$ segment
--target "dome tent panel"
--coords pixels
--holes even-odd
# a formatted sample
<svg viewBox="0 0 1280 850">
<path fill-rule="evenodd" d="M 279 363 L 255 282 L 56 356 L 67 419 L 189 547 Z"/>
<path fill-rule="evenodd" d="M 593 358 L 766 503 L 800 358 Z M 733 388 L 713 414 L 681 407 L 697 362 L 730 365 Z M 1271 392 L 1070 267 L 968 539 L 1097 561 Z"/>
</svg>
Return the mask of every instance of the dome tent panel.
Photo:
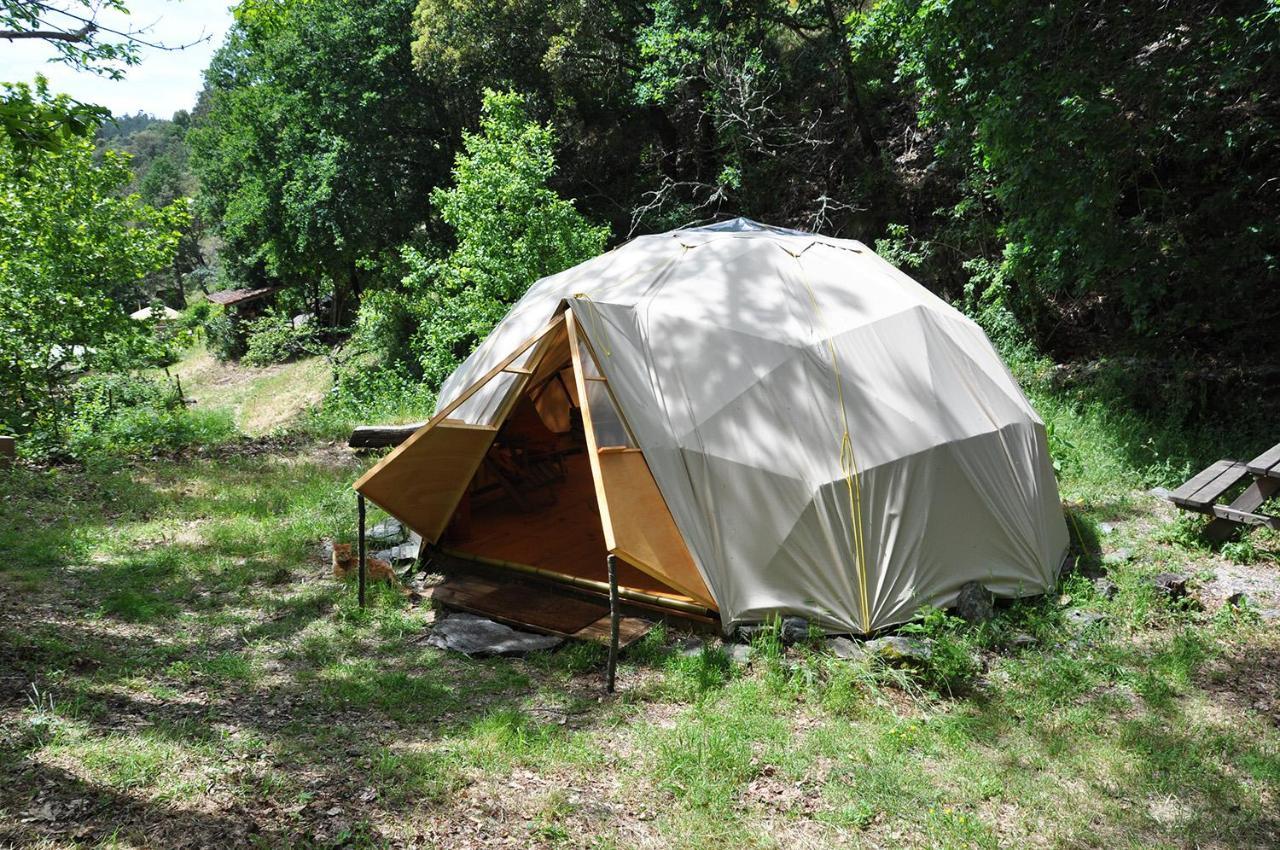
<svg viewBox="0 0 1280 850">
<path fill-rule="evenodd" d="M 537 282 L 441 390 L 441 410 L 565 304 L 599 360 L 599 369 L 696 569 L 726 626 L 775 613 L 801 614 L 833 631 L 871 631 L 909 618 L 921 603 L 947 604 L 964 581 L 977 580 L 1008 596 L 1042 592 L 1051 586 L 1068 541 L 1041 423 L 980 328 L 859 243 L 740 222 L 727 227 L 693 228 L 640 238 L 572 269 Z M 491 411 L 496 401 L 477 400 L 467 410 Z"/>
</svg>

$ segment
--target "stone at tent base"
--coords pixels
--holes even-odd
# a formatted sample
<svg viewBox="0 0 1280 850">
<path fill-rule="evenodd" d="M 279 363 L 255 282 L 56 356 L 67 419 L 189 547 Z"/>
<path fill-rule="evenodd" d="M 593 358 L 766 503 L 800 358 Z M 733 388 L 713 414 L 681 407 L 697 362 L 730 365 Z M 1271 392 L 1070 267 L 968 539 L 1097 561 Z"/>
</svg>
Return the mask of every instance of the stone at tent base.
<svg viewBox="0 0 1280 850">
<path fill-rule="evenodd" d="M 749 643 L 762 634 L 769 632 L 776 628 L 782 643 L 791 644 L 807 641 L 810 635 L 809 624 L 805 618 L 796 616 L 783 617 L 779 625 L 772 622 L 743 624 L 736 627 L 733 635 L 736 640 L 745 643 Z"/>
<path fill-rule="evenodd" d="M 389 518 L 377 524 L 365 532 L 367 541 L 396 543 L 405 538 L 405 530 L 399 521 L 393 518 Z"/>
<path fill-rule="evenodd" d="M 1106 619 L 1103 613 L 1087 611 L 1076 609 L 1066 612 L 1065 619 L 1068 624 L 1080 628 L 1086 628 L 1101 622 Z"/>
<path fill-rule="evenodd" d="M 518 631 L 510 627 L 479 616 L 457 612 L 437 622 L 426 642 L 429 646 L 456 651 L 471 656 L 504 655 L 516 655 L 554 648 L 563 642 L 562 638 Z"/>
<path fill-rule="evenodd" d="M 750 645 L 738 643 L 730 643 L 724 645 L 724 651 L 732 663 L 746 666 L 745 665 L 749 664 L 752 656 L 752 649 Z"/>
<path fill-rule="evenodd" d="M 1016 649 L 1024 649 L 1036 645 L 1036 638 L 1031 634 L 1027 632 L 1016 632 L 1010 640 L 1010 646 Z"/>
<path fill-rule="evenodd" d="M 1112 599 L 1117 595 L 1119 588 L 1114 582 L 1104 577 L 1100 577 L 1093 581 L 1094 589 L 1100 596 L 1106 599 Z"/>
<path fill-rule="evenodd" d="M 1188 577 L 1174 573 L 1160 573 L 1152 581 L 1157 593 L 1171 600 L 1179 600 L 1187 595 L 1187 589 Z"/>
<path fill-rule="evenodd" d="M 690 638 L 682 642 L 680 650 L 680 654 L 685 657 L 697 657 L 702 655 L 704 650 L 704 642 L 698 638 Z"/>
<path fill-rule="evenodd" d="M 390 548 L 377 551 L 373 553 L 373 557 L 386 561 L 394 566 L 400 562 L 416 560 L 418 555 L 418 546 L 411 542 L 398 545 Z"/>
<path fill-rule="evenodd" d="M 847 660 L 860 660 L 865 658 L 871 653 L 865 646 L 847 637 L 833 637 L 826 641 L 827 648 L 835 657 Z"/>
<path fill-rule="evenodd" d="M 1133 560 L 1135 556 L 1133 552 L 1126 548 L 1121 548 L 1105 554 L 1100 562 L 1105 566 L 1114 566 L 1126 563 Z"/>
<path fill-rule="evenodd" d="M 956 614 L 971 625 L 988 621 L 994 616 L 994 599 L 993 594 L 977 581 L 971 581 L 963 584 L 955 603 Z"/>
<path fill-rule="evenodd" d="M 781 626 L 781 638 L 784 643 L 791 644 L 802 642 L 808 640 L 810 631 L 808 622 L 805 618 L 793 616 L 783 618 Z"/>
<path fill-rule="evenodd" d="M 865 648 L 877 657 L 894 666 L 919 666 L 928 663 L 932 657 L 932 642 L 926 639 L 918 639 L 895 635 L 876 639 L 866 643 Z"/>
</svg>

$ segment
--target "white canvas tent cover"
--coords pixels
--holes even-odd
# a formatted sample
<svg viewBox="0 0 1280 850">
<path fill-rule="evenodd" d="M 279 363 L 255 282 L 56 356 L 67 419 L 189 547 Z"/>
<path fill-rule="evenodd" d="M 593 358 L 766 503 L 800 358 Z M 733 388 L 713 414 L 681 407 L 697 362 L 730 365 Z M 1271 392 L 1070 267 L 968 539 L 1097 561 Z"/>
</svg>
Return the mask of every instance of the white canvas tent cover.
<svg viewBox="0 0 1280 850">
<path fill-rule="evenodd" d="M 740 220 L 640 237 L 564 272 L 539 280 L 441 389 L 438 410 L 456 400 L 567 306 L 588 342 L 726 627 L 779 614 L 798 614 L 831 631 L 865 633 L 909 619 L 922 604 L 948 606 L 966 581 L 976 580 L 1003 597 L 1041 593 L 1052 587 L 1069 541 L 1041 421 L 978 326 L 857 241 L 828 238 Z M 503 407 L 510 382 L 493 379 L 449 414 L 452 422 L 489 423 Z"/>
<path fill-rule="evenodd" d="M 181 314 L 177 311 L 167 306 L 161 305 L 156 305 L 142 308 L 130 314 L 130 318 L 139 321 L 146 321 L 154 319 L 161 321 L 172 321 L 181 318 Z"/>
</svg>

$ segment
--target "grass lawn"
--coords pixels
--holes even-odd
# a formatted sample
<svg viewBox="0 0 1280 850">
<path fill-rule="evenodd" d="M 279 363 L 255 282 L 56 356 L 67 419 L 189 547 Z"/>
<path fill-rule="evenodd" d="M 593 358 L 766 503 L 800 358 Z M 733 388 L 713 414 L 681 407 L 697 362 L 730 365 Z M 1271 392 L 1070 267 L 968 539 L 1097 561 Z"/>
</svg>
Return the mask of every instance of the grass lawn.
<svg viewBox="0 0 1280 850">
<path fill-rule="evenodd" d="M 169 368 L 169 372 L 180 380 L 186 397 L 195 400 L 199 411 L 228 411 L 240 431 L 249 436 L 262 436 L 290 424 L 299 412 L 319 403 L 332 384 L 332 371 L 325 357 L 316 356 L 265 367 L 254 367 L 233 363 L 219 363 L 201 342 L 187 350 L 180 361 Z"/>
<path fill-rule="evenodd" d="M 1225 575 L 1257 583 L 1259 604 L 1280 605 L 1265 592 L 1280 545 L 1269 532 L 1215 553 L 1196 542 L 1194 525 L 1144 493 L 1131 459 L 1078 407 L 1042 401 L 1063 466 L 1063 495 L 1092 565 L 1109 552 L 1113 598 L 1077 574 L 1052 596 L 1012 606 L 979 630 L 939 629 L 939 644 L 976 659 L 975 675 L 950 693 L 938 675 L 918 676 L 762 639 L 747 666 L 733 665 L 715 645 L 687 658 L 672 634 L 658 631 L 623 655 L 618 694 L 603 696 L 600 647 L 579 645 L 521 660 L 470 660 L 425 646 L 422 637 L 435 612 L 382 592 L 361 612 L 351 589 L 330 579 L 321 539 L 353 537 L 351 482 L 367 461 L 318 443 L 255 454 L 251 443 L 221 455 L 82 470 L 21 468 L 0 475 L 0 846 L 525 847 L 1276 847 L 1280 830 L 1280 624 L 1219 603 Z M 1155 593 L 1149 577 L 1170 569 L 1192 576 L 1203 607 L 1169 603 Z M 1097 625 L 1072 625 L 1073 610 L 1105 615 Z"/>
</svg>

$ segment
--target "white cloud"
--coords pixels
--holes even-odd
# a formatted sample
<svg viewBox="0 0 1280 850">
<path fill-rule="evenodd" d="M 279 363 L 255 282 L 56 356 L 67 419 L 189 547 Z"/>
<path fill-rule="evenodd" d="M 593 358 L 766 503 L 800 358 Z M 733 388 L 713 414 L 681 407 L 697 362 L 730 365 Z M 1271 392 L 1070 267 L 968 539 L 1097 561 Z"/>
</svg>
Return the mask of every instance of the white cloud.
<svg viewBox="0 0 1280 850">
<path fill-rule="evenodd" d="M 57 55 L 50 46 L 38 41 L 0 41 L 0 81 L 31 82 L 37 73 L 43 73 L 49 80 L 52 91 L 64 92 L 81 101 L 104 105 L 118 115 L 142 111 L 166 118 L 179 109 L 191 109 L 202 86 L 202 73 L 233 22 L 227 0 L 128 0 L 130 16 L 105 13 L 98 19 L 105 25 L 123 30 L 150 27 L 145 37 L 149 41 L 172 45 L 189 43 L 207 34 L 208 39 L 182 51 L 171 52 L 142 48 L 141 64 L 127 69 L 123 81 L 114 81 L 47 61 Z"/>
</svg>

